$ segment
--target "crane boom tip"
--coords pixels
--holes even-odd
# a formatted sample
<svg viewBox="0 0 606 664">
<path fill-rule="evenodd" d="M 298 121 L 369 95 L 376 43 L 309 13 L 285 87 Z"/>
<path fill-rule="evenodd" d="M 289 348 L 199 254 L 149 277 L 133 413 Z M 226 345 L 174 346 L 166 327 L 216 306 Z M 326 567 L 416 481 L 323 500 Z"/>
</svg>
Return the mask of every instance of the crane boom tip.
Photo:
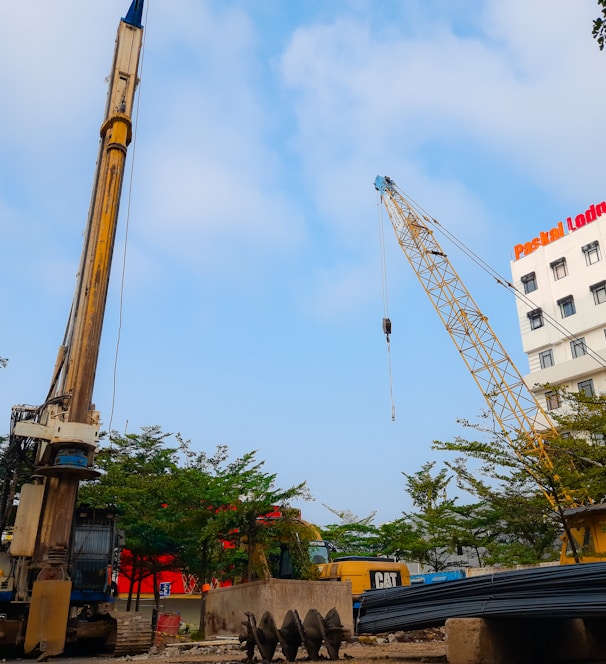
<svg viewBox="0 0 606 664">
<path fill-rule="evenodd" d="M 123 20 L 126 23 L 135 27 L 142 28 L 142 16 L 143 10 L 144 0 L 132 0 L 130 7 L 126 15 Z"/>
</svg>

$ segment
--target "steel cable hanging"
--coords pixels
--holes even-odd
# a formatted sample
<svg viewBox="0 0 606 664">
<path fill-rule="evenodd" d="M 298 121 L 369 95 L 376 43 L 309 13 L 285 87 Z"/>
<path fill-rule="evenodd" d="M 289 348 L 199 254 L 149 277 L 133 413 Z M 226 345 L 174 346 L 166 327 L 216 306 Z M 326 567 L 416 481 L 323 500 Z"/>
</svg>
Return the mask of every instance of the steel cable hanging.
<svg viewBox="0 0 606 664">
<path fill-rule="evenodd" d="M 380 252 L 382 291 L 384 314 L 382 323 L 383 325 L 383 331 L 386 337 L 388 360 L 389 382 L 389 386 L 391 406 L 391 418 L 394 422 L 396 418 L 395 411 L 395 404 L 393 394 L 393 381 L 391 359 L 391 344 L 390 340 L 392 327 L 388 309 L 389 309 L 387 282 L 387 276 L 384 223 L 383 207 L 381 204 L 380 196 L 378 196 L 377 209 L 378 207 L 378 228 Z"/>
</svg>

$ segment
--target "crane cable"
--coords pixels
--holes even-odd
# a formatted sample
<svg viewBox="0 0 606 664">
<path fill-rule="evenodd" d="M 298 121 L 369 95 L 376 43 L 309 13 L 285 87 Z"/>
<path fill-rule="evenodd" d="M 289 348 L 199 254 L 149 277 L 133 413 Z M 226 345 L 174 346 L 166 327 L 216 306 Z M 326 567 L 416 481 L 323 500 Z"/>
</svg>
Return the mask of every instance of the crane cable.
<svg viewBox="0 0 606 664">
<path fill-rule="evenodd" d="M 383 330 L 386 337 L 388 361 L 389 382 L 389 386 L 391 406 L 391 418 L 394 422 L 396 418 L 395 411 L 395 404 L 393 394 L 393 381 L 391 361 L 391 344 L 390 340 L 392 327 L 388 312 L 388 301 L 387 278 L 385 242 L 383 206 L 382 207 L 380 196 L 378 196 L 378 226 L 381 268 L 382 292 L 384 314 L 382 322 Z"/>
<path fill-rule="evenodd" d="M 525 304 L 530 310 L 535 309 L 539 306 L 524 293 L 514 286 L 508 279 L 503 276 L 443 226 L 410 197 L 406 194 L 406 200 L 425 221 L 432 226 L 496 281 L 498 285 L 502 286 L 512 292 L 516 298 Z M 578 337 L 555 318 L 543 310 L 543 317 L 549 324 L 571 341 L 582 343 L 586 354 L 593 358 L 601 366 L 606 368 L 606 359 L 587 345 L 582 338 Z"/>
<path fill-rule="evenodd" d="M 127 203 L 127 207 L 125 224 L 124 245 L 121 270 L 118 315 L 118 325 L 114 357 L 112 381 L 112 391 L 110 415 L 108 425 L 108 433 L 110 445 L 112 444 L 112 425 L 115 409 L 118 361 L 123 315 L 124 291 L 126 264 L 130 217 L 137 138 L 137 133 L 141 93 L 141 83 L 145 57 L 145 45 L 147 32 L 146 29 L 143 33 L 139 72 L 139 82 L 137 86 L 135 112 L 133 120 L 132 144 Z M 145 16 L 145 25 L 147 25 L 150 1 L 147 2 Z M 128 419 L 125 426 L 125 434 L 128 424 Z"/>
</svg>

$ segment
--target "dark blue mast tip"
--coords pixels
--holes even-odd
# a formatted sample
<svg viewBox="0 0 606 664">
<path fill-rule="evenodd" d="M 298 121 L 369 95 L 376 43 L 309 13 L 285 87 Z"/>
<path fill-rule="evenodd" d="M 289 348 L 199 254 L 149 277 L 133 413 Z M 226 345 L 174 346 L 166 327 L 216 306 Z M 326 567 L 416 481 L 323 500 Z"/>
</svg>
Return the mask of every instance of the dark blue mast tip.
<svg viewBox="0 0 606 664">
<path fill-rule="evenodd" d="M 127 14 L 125 18 L 122 19 L 124 22 L 135 27 L 142 28 L 142 17 L 144 0 L 133 0 Z"/>
</svg>

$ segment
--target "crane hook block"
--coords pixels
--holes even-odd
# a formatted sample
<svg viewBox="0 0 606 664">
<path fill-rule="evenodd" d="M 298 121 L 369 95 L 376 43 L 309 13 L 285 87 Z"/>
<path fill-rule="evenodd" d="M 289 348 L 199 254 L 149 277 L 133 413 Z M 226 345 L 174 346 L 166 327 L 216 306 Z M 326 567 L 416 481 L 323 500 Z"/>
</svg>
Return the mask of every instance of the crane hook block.
<svg viewBox="0 0 606 664">
<path fill-rule="evenodd" d="M 383 318 L 383 331 L 386 336 L 388 341 L 391 334 L 392 328 L 391 320 L 388 318 Z"/>
</svg>

